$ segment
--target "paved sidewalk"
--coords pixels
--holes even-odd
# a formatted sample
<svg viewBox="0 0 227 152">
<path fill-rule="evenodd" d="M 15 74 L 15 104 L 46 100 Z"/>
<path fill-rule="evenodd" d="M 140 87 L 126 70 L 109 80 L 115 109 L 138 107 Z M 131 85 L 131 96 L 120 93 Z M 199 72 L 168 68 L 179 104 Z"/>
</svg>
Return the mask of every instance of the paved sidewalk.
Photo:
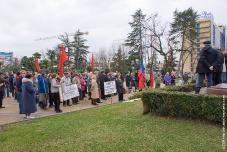
<svg viewBox="0 0 227 152">
<path fill-rule="evenodd" d="M 0 125 L 2 125 L 17 122 L 26 120 L 24 118 L 24 115 L 20 115 L 17 101 L 16 101 L 12 98 L 5 98 L 3 101 L 3 105 L 7 108 L 0 109 Z M 93 105 L 91 105 L 91 101 L 86 98 L 82 101 L 81 100 L 79 104 L 65 107 L 62 106 L 62 104 L 61 104 L 61 108 L 63 111 L 63 113 L 71 112 L 85 109 L 97 107 L 105 105 L 111 104 L 111 98 L 110 98 L 97 106 Z M 56 115 L 54 108 L 49 108 L 46 110 L 44 110 L 40 109 L 37 105 L 38 109 L 37 112 L 31 115 L 37 118 L 53 115 Z M 118 101 L 118 96 L 113 96 L 112 99 L 112 103 L 117 103 Z M 125 95 L 125 99 L 128 99 L 126 98 L 130 95 Z"/>
</svg>

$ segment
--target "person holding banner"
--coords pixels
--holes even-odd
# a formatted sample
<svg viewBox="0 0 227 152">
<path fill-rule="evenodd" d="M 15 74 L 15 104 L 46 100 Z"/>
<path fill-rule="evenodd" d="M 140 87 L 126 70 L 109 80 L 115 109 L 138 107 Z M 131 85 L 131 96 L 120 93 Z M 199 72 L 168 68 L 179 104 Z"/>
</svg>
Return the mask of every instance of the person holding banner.
<svg viewBox="0 0 227 152">
<path fill-rule="evenodd" d="M 79 94 L 80 94 L 80 90 L 81 86 L 80 85 L 80 81 L 76 73 L 74 71 L 72 74 L 72 84 L 76 84 L 78 89 Z M 72 101 L 75 106 L 76 103 L 77 105 L 79 101 L 79 97 L 75 97 L 71 99 L 73 100 Z"/>
<path fill-rule="evenodd" d="M 61 113 L 62 111 L 60 108 L 60 100 L 59 91 L 59 87 L 61 87 L 60 82 L 57 81 L 57 75 L 55 74 L 52 75 L 51 86 L 51 95 L 54 101 L 55 109 L 56 113 Z"/>
<path fill-rule="evenodd" d="M 96 75 L 92 74 L 91 79 L 92 79 L 91 82 L 91 89 L 90 87 L 91 95 L 92 105 L 99 105 L 97 103 L 99 99 L 99 94 L 98 85 L 96 79 Z"/>
<path fill-rule="evenodd" d="M 64 87 L 67 86 L 71 85 L 72 83 L 71 82 L 71 78 L 70 73 L 65 73 L 64 77 L 61 79 L 61 84 L 64 91 Z M 65 100 L 67 101 L 63 101 L 63 106 L 67 106 L 65 105 L 70 106 L 71 106 L 70 101 L 71 100 Z"/>
</svg>

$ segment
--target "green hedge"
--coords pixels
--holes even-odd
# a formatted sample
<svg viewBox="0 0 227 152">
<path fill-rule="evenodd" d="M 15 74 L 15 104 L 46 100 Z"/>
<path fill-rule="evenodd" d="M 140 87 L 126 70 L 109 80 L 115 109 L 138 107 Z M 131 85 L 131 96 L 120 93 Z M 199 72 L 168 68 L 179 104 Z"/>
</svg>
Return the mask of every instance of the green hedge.
<svg viewBox="0 0 227 152">
<path fill-rule="evenodd" d="M 171 91 L 172 92 L 191 92 L 195 90 L 195 84 L 187 84 L 189 85 L 177 86 L 170 86 L 162 88 L 156 89 L 153 90 L 161 90 L 169 92 Z M 130 100 L 140 98 L 142 97 L 142 92 L 136 92 L 138 93 L 134 93 L 133 96 L 129 97 Z M 149 88 L 147 89 L 143 90 L 145 91 L 153 91 Z"/>
<path fill-rule="evenodd" d="M 195 84 L 187 84 L 189 85 L 175 86 L 169 86 L 159 89 L 161 90 L 170 91 L 185 92 L 191 92 L 195 90 Z"/>
<path fill-rule="evenodd" d="M 160 90 L 156 90 L 158 91 L 145 91 L 141 93 L 143 103 L 148 104 L 146 105 L 150 108 L 149 111 L 162 116 L 182 117 L 185 118 L 199 119 L 206 120 L 219 123 L 222 122 L 222 99 L 221 97 L 213 96 L 205 96 L 189 94 L 190 93 L 175 92 Z"/>
</svg>

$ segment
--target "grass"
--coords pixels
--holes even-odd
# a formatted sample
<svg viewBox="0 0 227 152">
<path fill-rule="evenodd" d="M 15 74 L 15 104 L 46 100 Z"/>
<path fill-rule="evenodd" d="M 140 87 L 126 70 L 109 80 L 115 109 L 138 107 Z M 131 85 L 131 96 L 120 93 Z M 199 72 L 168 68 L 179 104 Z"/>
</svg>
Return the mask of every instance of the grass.
<svg viewBox="0 0 227 152">
<path fill-rule="evenodd" d="M 92 151 L 103 152 L 101 151 L 113 152 L 118 151 L 122 152 L 131 151 L 145 152 L 149 151 L 160 152 L 210 152 L 221 151 L 221 139 L 222 133 L 220 127 L 213 125 L 197 121 L 191 121 L 187 120 L 166 118 L 150 115 L 143 116 L 141 113 L 142 111 L 142 104 L 139 102 L 120 104 L 115 104 L 111 106 L 108 106 L 55 116 L 44 118 L 34 120 L 6 126 L 3 131 L 0 132 L 0 152 L 57 152 L 68 152 L 79 151 L 83 152 Z"/>
</svg>

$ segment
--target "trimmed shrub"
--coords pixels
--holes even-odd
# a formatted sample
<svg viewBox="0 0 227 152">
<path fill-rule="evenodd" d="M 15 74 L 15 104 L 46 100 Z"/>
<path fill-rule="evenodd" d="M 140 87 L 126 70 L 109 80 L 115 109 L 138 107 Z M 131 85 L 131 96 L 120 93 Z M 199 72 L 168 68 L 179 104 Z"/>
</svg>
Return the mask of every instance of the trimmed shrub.
<svg viewBox="0 0 227 152">
<path fill-rule="evenodd" d="M 164 88 L 159 89 L 161 90 L 170 91 L 185 92 L 191 92 L 195 90 L 195 84 L 187 84 L 189 85 L 175 86 L 168 86 Z"/>
<path fill-rule="evenodd" d="M 179 92 L 175 92 L 160 90 L 156 90 L 154 91 L 146 91 L 142 92 L 142 99 L 143 103 L 148 105 L 147 106 L 149 107 L 149 111 L 143 112 L 145 113 L 150 112 L 163 116 L 179 117 L 186 118 L 197 119 L 206 120 L 218 123 L 222 123 L 222 98 L 217 96 L 204 96 L 185 93 Z"/>
<path fill-rule="evenodd" d="M 171 91 L 172 92 L 191 92 L 195 90 L 195 84 L 187 84 L 189 85 L 177 86 L 168 86 L 164 88 L 154 89 L 155 90 L 161 90 L 169 92 Z M 130 100 L 140 98 L 142 97 L 142 92 L 137 92 L 138 93 L 133 94 L 133 96 L 129 97 Z M 143 92 L 146 91 L 144 92 L 154 91 L 149 88 L 146 89 L 143 91 Z"/>
</svg>

